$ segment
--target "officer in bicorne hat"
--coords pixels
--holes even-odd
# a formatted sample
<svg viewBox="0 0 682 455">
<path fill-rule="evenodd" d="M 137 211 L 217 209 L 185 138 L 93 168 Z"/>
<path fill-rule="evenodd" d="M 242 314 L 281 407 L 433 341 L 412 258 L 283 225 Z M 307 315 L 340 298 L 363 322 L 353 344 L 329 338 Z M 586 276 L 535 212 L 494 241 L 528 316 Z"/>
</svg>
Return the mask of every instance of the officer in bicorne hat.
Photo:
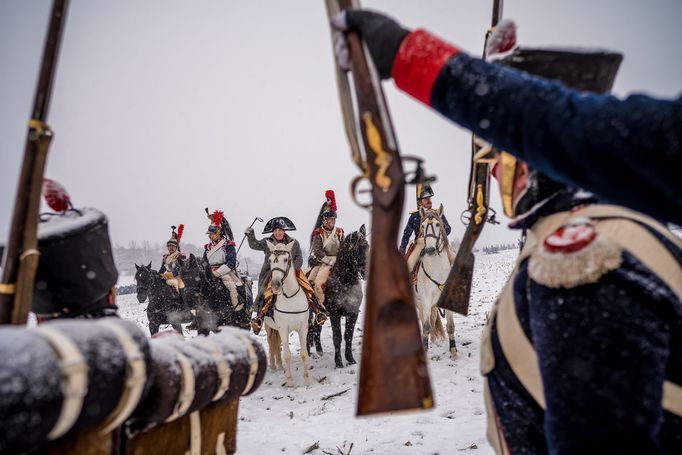
<svg viewBox="0 0 682 455">
<path fill-rule="evenodd" d="M 432 198 L 434 194 L 433 190 L 430 185 L 418 183 L 416 187 L 417 210 L 411 213 L 406 226 L 404 230 L 400 246 L 400 252 L 407 255 L 408 269 L 412 272 L 418 264 L 424 247 L 424 239 L 420 232 L 421 228 L 421 216 L 418 208 L 423 208 L 428 210 L 432 209 Z M 442 215 L 443 226 L 447 235 L 451 233 L 451 228 L 445 216 L 446 215 Z M 415 237 L 406 254 L 406 249 L 411 237 L 413 233 Z"/>
<path fill-rule="evenodd" d="M 593 194 L 564 186 L 505 152 L 487 152 L 485 148 L 475 159 L 494 161 L 493 176 L 498 180 L 505 214 L 513 218 L 510 228 L 525 230 L 525 243 L 509 280 L 490 314 L 481 346 L 481 370 L 485 377 L 485 396 L 488 415 L 488 440 L 499 453 L 682 453 L 682 243 L 667 227 L 644 215 L 621 207 L 600 203 Z M 586 92 L 608 92 L 623 56 L 603 51 L 589 51 L 518 48 L 500 63 L 549 78 Z"/>
<path fill-rule="evenodd" d="M 210 242 L 204 245 L 204 252 L 203 259 L 211 268 L 214 276 L 221 279 L 223 283 L 230 293 L 231 307 L 236 308 L 240 305 L 238 297 L 237 287 L 244 285 L 236 272 L 237 258 L 235 245 L 231 228 L 222 211 L 216 210 L 211 214 L 206 211 L 210 222 L 206 234 L 209 236 Z"/>
<path fill-rule="evenodd" d="M 336 261 L 336 256 L 340 247 L 344 234 L 343 229 L 335 226 L 337 217 L 337 207 L 335 197 L 333 190 L 327 190 L 325 194 L 326 199 L 322 206 L 314 229 L 311 236 L 310 254 L 308 262 L 311 269 L 308 275 L 308 280 L 313 286 L 318 301 L 323 307 L 325 299 L 324 289 L 331 270 Z"/>
<path fill-rule="evenodd" d="M 259 333 L 262 327 L 263 320 L 269 311 L 274 297 L 270 289 L 271 275 L 269 257 L 275 246 L 280 243 L 288 244 L 293 243 L 291 250 L 292 262 L 299 284 L 304 291 L 313 310 L 317 314 L 324 314 L 322 309 L 316 301 L 312 287 L 301 270 L 303 263 L 302 253 L 299 242 L 285 232 L 297 230 L 295 226 L 289 218 L 281 216 L 270 219 L 266 224 L 262 233 L 272 235 L 262 239 L 256 239 L 253 228 L 248 226 L 245 231 L 250 249 L 264 252 L 264 262 L 259 277 L 259 287 L 258 294 L 255 300 L 259 309 L 257 315 L 252 321 L 251 325 L 254 333 Z M 324 316 L 320 316 L 319 321 L 324 322 Z"/>
</svg>

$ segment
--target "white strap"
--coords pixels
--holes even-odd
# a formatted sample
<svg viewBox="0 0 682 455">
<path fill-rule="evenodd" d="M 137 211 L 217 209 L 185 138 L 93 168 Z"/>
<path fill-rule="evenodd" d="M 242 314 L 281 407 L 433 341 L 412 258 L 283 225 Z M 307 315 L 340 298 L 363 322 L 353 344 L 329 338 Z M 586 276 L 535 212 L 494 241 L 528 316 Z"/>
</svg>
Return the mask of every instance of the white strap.
<svg viewBox="0 0 682 455">
<path fill-rule="evenodd" d="M 186 452 L 186 455 L 201 455 L 201 430 L 200 411 L 194 411 L 189 415 L 190 423 L 190 450 Z"/>
<path fill-rule="evenodd" d="M 206 338 L 204 338 L 193 345 L 202 350 L 211 354 L 215 363 L 219 376 L 220 382 L 216 392 L 212 398 L 212 401 L 216 401 L 223 397 L 223 396 L 229 388 L 232 371 L 224 355 L 222 350 L 218 344 Z"/>
<path fill-rule="evenodd" d="M 132 413 L 141 399 L 147 377 L 145 360 L 137 344 L 131 335 L 113 319 L 102 319 L 97 321 L 97 324 L 104 326 L 114 334 L 118 340 L 126 355 L 126 375 L 124 387 L 122 395 L 116 408 L 109 416 L 104 423 L 104 427 L 100 432 L 102 435 L 108 433 L 123 423 Z"/>
<path fill-rule="evenodd" d="M 61 376 L 61 387 L 63 395 L 63 401 L 59 416 L 56 423 L 48 435 L 48 440 L 58 439 L 72 428 L 81 413 L 83 403 L 88 387 L 88 366 L 77 345 L 68 337 L 57 330 L 46 326 L 39 326 L 35 330 L 39 335 L 48 341 L 60 360 L 59 364 Z"/>
<path fill-rule="evenodd" d="M 247 383 L 242 395 L 248 394 L 253 387 L 258 369 L 258 357 L 255 349 L 251 341 L 247 335 L 240 333 L 239 336 L 246 346 L 249 358 L 250 365 L 250 369 L 249 376 Z"/>
<path fill-rule="evenodd" d="M 166 420 L 166 423 L 176 419 L 181 416 L 185 415 L 194 399 L 195 393 L 195 379 L 191 364 L 188 358 L 173 346 L 168 345 L 175 350 L 176 358 L 181 370 L 181 389 L 178 395 L 174 411 Z"/>
</svg>

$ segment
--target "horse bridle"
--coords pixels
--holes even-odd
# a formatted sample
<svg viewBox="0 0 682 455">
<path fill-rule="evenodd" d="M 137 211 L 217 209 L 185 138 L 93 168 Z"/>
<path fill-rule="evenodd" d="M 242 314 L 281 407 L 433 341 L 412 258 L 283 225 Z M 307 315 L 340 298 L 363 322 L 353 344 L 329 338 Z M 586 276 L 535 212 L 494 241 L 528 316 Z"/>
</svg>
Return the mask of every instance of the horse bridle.
<svg viewBox="0 0 682 455">
<path fill-rule="evenodd" d="M 292 260 L 291 254 L 289 251 L 281 250 L 277 250 L 270 253 L 276 256 L 287 255 L 289 259 L 287 263 L 287 268 L 285 269 L 276 266 L 274 267 L 271 266 L 271 274 L 275 271 L 279 271 L 283 273 L 283 281 L 287 276 L 291 268 Z M 282 294 L 288 299 L 292 298 L 300 292 L 301 288 L 300 283 L 298 286 L 296 291 L 291 295 L 287 295 L 284 289 L 284 282 L 282 285 Z M 275 304 L 275 309 L 283 313 L 289 313 L 277 309 Z"/>
<path fill-rule="evenodd" d="M 426 241 L 427 238 L 431 237 L 436 239 L 436 248 L 438 256 L 443 251 L 444 243 L 441 239 L 441 235 L 436 235 L 435 228 L 433 225 L 434 216 L 430 214 L 431 215 L 427 215 L 427 224 L 425 228 L 422 228 L 424 240 Z M 425 255 L 424 250 L 422 250 L 421 255 Z"/>
</svg>

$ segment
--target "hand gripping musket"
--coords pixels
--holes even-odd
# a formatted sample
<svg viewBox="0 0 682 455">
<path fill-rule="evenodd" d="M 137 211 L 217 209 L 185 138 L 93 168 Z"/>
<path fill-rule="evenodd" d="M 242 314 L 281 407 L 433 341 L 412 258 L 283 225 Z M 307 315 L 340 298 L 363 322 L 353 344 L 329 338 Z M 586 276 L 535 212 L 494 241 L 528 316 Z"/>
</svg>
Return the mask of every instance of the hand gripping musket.
<svg viewBox="0 0 682 455">
<path fill-rule="evenodd" d="M 489 198 L 490 176 L 490 162 L 474 159 L 481 149 L 487 145 L 472 135 L 472 155 L 468 194 L 468 209 L 463 213 L 462 220 L 468 222 L 465 232 L 443 290 L 437 303 L 438 307 L 457 312 L 465 316 L 468 314 L 475 260 L 473 250 L 475 244 L 481 233 L 486 222 L 497 224 L 494 213 L 489 217 Z M 485 50 L 489 38 L 502 17 L 503 0 L 494 0 L 491 28 L 486 33 L 483 58 L 485 59 Z"/>
<path fill-rule="evenodd" d="M 365 325 L 360 370 L 357 415 L 365 415 L 400 410 L 432 408 L 433 404 L 432 392 L 423 349 L 410 280 L 405 260 L 396 248 L 403 203 L 405 176 L 391 122 L 378 76 L 359 36 L 352 31 L 347 36 L 361 132 L 367 160 L 363 162 L 355 127 L 350 87 L 345 73 L 337 67 L 337 77 L 346 129 L 354 158 L 364 175 L 354 180 L 353 190 L 359 179 L 366 177 L 372 185 L 372 224 L 369 274 L 367 284 Z M 353 8 L 350 0 L 326 0 L 329 18 L 340 10 Z"/>
<path fill-rule="evenodd" d="M 32 301 L 34 280 L 39 258 L 37 243 L 37 226 L 43 175 L 49 146 L 53 135 L 52 131 L 46 123 L 55 71 L 67 8 L 68 0 L 54 0 L 51 12 L 49 27 L 44 46 L 42 61 L 31 118 L 28 123 L 28 129 L 21 172 L 19 178 L 9 239 L 2 260 L 2 277 L 0 281 L 0 323 L 25 324 Z"/>
</svg>

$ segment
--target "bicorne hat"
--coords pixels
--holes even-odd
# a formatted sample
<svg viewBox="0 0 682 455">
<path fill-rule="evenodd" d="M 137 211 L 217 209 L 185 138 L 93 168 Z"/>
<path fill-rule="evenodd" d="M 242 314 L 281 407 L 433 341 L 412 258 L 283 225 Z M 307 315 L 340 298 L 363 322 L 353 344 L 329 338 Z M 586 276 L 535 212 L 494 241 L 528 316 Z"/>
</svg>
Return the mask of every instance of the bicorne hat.
<svg viewBox="0 0 682 455">
<path fill-rule="evenodd" d="M 271 233 L 277 228 L 281 229 L 285 231 L 292 231 L 297 229 L 290 219 L 286 217 L 281 216 L 270 219 L 266 224 L 262 233 L 264 234 Z"/>
</svg>

